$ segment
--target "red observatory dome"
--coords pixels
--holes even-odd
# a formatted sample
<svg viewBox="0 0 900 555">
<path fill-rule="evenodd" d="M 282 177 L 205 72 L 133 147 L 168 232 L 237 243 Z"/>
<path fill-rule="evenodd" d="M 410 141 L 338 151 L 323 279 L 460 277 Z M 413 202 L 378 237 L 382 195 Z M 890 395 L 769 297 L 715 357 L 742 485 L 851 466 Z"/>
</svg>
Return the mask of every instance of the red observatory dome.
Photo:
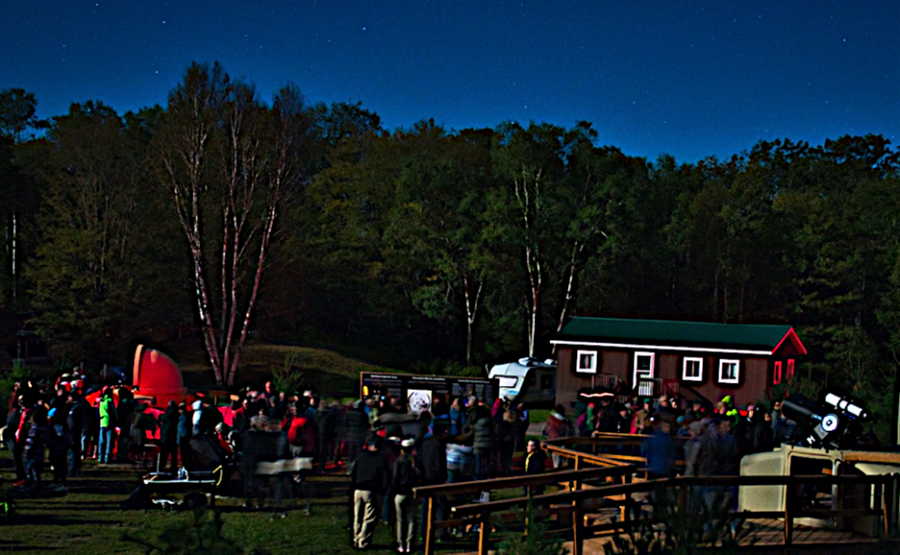
<svg viewBox="0 0 900 555">
<path fill-rule="evenodd" d="M 187 391 L 184 386 L 182 372 L 176 363 L 166 355 L 157 350 L 138 345 L 135 352 L 133 372 L 133 383 L 138 394 L 155 397 L 155 406 L 162 407 L 166 406 L 171 399 L 179 403 L 184 401 Z"/>
</svg>

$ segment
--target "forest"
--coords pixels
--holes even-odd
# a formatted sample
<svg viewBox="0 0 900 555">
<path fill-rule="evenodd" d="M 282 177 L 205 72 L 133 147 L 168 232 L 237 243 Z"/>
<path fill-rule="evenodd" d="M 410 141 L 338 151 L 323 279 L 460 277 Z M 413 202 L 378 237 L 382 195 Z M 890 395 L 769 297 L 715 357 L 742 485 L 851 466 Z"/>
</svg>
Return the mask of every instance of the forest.
<svg viewBox="0 0 900 555">
<path fill-rule="evenodd" d="M 5 245 L 0 254 L 0 342 L 13 357 L 19 330 L 33 330 L 60 365 L 82 360 L 91 365 L 124 361 L 135 339 L 161 344 L 189 337 L 205 354 L 217 384 L 240 384 L 240 351 L 250 341 L 326 346 L 422 372 L 474 372 L 491 362 L 523 356 L 552 357 L 548 340 L 572 315 L 586 315 L 794 325 L 811 354 L 798 368 L 799 387 L 839 387 L 880 412 L 888 411 L 897 371 L 900 332 L 900 153 L 882 136 L 842 136 L 815 145 L 789 140 L 761 141 L 728 158 L 682 163 L 667 155 L 651 160 L 629 156 L 613 145 L 600 145 L 595 124 L 503 123 L 492 129 L 447 130 L 429 119 L 406 129 L 383 129 L 377 113 L 357 103 L 309 104 L 296 85 L 287 85 L 272 99 L 260 99 L 251 83 L 231 78 L 219 64 L 192 64 L 165 103 L 122 115 L 96 99 L 72 104 L 68 113 L 41 122 L 35 116 L 38 98 L 23 89 L 0 90 L 0 207 Z"/>
</svg>

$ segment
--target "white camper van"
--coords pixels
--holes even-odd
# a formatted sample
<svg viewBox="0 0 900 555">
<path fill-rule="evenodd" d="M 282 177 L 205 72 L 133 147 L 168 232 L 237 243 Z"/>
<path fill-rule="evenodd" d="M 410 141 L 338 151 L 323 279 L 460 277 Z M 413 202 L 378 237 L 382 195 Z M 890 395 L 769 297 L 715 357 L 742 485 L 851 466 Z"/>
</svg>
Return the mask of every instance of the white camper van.
<svg viewBox="0 0 900 555">
<path fill-rule="evenodd" d="M 556 376 L 557 362 L 551 359 L 541 361 L 528 357 L 524 357 L 515 362 L 495 365 L 488 370 L 488 378 L 499 380 L 500 397 L 512 402 L 523 403 L 531 406 L 540 405 L 552 406 L 555 399 Z"/>
</svg>

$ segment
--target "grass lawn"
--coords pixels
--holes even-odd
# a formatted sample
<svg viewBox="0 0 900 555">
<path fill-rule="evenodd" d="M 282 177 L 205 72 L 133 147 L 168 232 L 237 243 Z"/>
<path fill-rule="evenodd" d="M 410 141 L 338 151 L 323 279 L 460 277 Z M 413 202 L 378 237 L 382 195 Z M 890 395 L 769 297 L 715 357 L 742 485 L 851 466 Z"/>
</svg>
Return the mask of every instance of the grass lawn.
<svg viewBox="0 0 900 555">
<path fill-rule="evenodd" d="M 93 461 L 86 461 L 83 477 L 69 479 L 69 494 L 51 497 L 35 498 L 14 495 L 11 483 L 12 467 L 9 452 L 4 450 L 0 455 L 0 472 L 6 479 L 0 485 L 0 499 L 11 499 L 15 514 L 0 518 L 0 552 L 86 554 L 109 553 L 134 554 L 147 553 L 147 548 L 123 539 L 126 534 L 159 545 L 158 536 L 167 527 L 192 521 L 192 511 L 175 511 L 123 509 L 122 504 L 139 484 L 140 473 L 136 469 L 117 466 L 100 467 Z M 222 513 L 224 522 L 223 533 L 234 545 L 260 549 L 272 554 L 327 554 L 352 552 L 347 503 L 348 479 L 344 476 L 323 476 L 311 480 L 312 515 L 305 515 L 302 499 L 295 499 L 289 507 L 286 518 L 281 519 L 265 509 L 245 509 L 241 498 L 217 499 L 217 508 Z M 395 553 L 392 542 L 394 531 L 379 523 L 376 529 L 375 544 L 370 552 L 376 554 Z"/>
<path fill-rule="evenodd" d="M 359 373 L 365 371 L 376 371 L 396 373 L 402 371 L 371 364 L 324 349 L 296 346 L 249 343 L 244 349 L 236 379 L 236 384 L 251 384 L 260 386 L 272 376 L 273 370 L 282 369 L 289 364 L 292 369 L 300 373 L 304 386 L 319 391 L 323 397 L 344 397 L 359 395 Z M 186 386 L 190 388 L 203 388 L 212 385 L 214 378 L 208 362 L 203 357 L 203 353 L 194 351 L 174 358 L 182 370 Z"/>
</svg>

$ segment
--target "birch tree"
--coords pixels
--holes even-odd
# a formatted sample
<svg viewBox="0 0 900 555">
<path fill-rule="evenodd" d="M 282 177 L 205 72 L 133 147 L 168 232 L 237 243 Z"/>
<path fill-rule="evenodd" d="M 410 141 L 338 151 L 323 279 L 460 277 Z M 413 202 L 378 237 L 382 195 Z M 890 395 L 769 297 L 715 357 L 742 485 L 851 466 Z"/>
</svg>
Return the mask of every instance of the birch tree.
<svg viewBox="0 0 900 555">
<path fill-rule="evenodd" d="M 212 66 L 193 64 L 187 71 L 183 82 L 169 95 L 169 120 L 158 144 L 163 181 L 170 192 L 175 210 L 190 251 L 194 293 L 203 342 L 218 385 L 232 385 L 238 369 L 242 350 L 249 333 L 280 208 L 286 196 L 297 190 L 305 178 L 310 125 L 307 111 L 297 88 L 290 85 L 279 91 L 270 109 L 259 101 L 251 85 L 230 79 L 217 62 Z"/>
</svg>

